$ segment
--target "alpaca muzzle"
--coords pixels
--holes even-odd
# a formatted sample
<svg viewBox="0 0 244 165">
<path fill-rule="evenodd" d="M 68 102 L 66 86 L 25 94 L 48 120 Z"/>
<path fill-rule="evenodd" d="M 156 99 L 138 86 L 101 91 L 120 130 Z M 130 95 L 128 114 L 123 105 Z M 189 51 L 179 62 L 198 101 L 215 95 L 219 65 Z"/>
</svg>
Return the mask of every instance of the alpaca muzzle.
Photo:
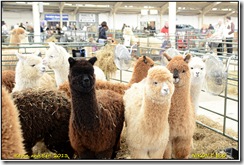
<svg viewBox="0 0 244 165">
<path fill-rule="evenodd" d="M 167 84 L 165 83 L 163 83 L 161 91 L 161 94 L 164 96 L 169 94 L 169 88 Z"/>
<path fill-rule="evenodd" d="M 87 75 L 83 77 L 82 83 L 83 87 L 90 87 L 90 80 L 88 76 Z"/>
<path fill-rule="evenodd" d="M 178 83 L 180 79 L 179 78 L 179 73 L 177 69 L 174 69 L 173 74 L 173 81 L 174 83 Z"/>
</svg>

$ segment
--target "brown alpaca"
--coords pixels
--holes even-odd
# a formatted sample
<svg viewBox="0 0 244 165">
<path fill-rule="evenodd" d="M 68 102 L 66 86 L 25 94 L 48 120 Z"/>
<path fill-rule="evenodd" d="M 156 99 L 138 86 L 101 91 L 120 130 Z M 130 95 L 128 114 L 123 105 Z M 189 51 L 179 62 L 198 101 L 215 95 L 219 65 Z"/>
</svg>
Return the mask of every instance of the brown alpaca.
<svg viewBox="0 0 244 165">
<path fill-rule="evenodd" d="M 15 71 L 11 70 L 5 70 L 3 71 L 2 72 L 2 85 L 5 86 L 9 93 L 11 93 L 13 88 L 14 88 L 15 84 Z"/>
<path fill-rule="evenodd" d="M 153 66 L 154 66 L 154 62 L 151 58 L 144 56 L 143 56 L 139 58 L 138 59 L 134 67 L 132 77 L 129 83 L 127 84 L 116 82 L 112 82 L 100 80 L 96 80 L 96 83 L 95 88 L 98 89 L 106 89 L 111 90 L 118 93 L 123 95 L 128 88 L 134 83 L 140 82 L 140 81 L 144 79 L 147 75 L 148 70 Z M 61 90 L 67 93 L 68 97 L 70 97 L 70 92 L 68 82 L 65 82 L 59 86 L 59 90 Z"/>
<path fill-rule="evenodd" d="M 72 105 L 71 112 L 69 127 L 69 135 L 71 144 L 77 155 L 81 159 L 106 159 L 115 158 L 116 152 L 119 148 L 120 140 L 120 135 L 123 127 L 124 117 L 124 109 L 123 100 L 122 96 L 110 90 L 95 90 L 95 78 L 93 65 L 97 59 L 95 56 L 88 60 L 81 59 L 76 61 L 76 60 L 70 57 L 69 60 L 70 65 L 69 80 L 70 87 L 71 93 L 71 101 Z"/>
<path fill-rule="evenodd" d="M 2 132 L 1 136 L 2 140 L 2 147 L 1 149 L 2 153 L 1 158 L 4 159 L 17 159 L 26 158 L 24 153 L 26 153 L 24 149 L 22 132 L 20 123 L 19 118 L 19 114 L 17 109 L 13 101 L 11 96 L 5 87 L 2 87 Z"/>
<path fill-rule="evenodd" d="M 143 56 L 139 58 L 136 63 L 134 67 L 132 77 L 129 82 L 128 84 L 130 87 L 133 83 L 137 83 L 144 79 L 147 75 L 149 69 L 154 66 L 154 62 L 151 58 L 144 56 Z"/>
<path fill-rule="evenodd" d="M 191 103 L 190 96 L 190 88 L 191 76 L 188 64 L 191 57 L 190 53 L 186 55 L 185 58 L 181 55 L 178 55 L 173 58 L 171 58 L 168 54 L 164 53 L 164 56 L 168 59 L 169 63 L 168 62 L 167 67 L 173 75 L 173 78 L 175 86 L 175 90 L 171 100 L 171 106 L 168 120 L 169 120 L 170 129 L 170 133 L 169 142 L 166 150 L 164 154 L 164 158 L 169 159 L 172 157 L 178 159 L 187 159 L 190 154 L 192 146 L 192 140 L 195 128 L 195 117 L 193 108 Z"/>
</svg>

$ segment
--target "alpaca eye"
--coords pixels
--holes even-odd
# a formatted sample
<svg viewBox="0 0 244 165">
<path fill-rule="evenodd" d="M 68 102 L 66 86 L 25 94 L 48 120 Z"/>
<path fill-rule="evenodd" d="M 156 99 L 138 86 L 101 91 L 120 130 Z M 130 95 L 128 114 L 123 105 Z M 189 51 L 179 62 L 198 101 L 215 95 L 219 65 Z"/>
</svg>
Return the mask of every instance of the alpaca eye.
<svg viewBox="0 0 244 165">
<path fill-rule="evenodd" d="M 34 64 L 32 65 L 30 66 L 33 67 L 36 65 Z"/>
<path fill-rule="evenodd" d="M 50 56 L 50 58 L 53 58 L 55 56 Z"/>
<path fill-rule="evenodd" d="M 193 67 L 190 68 L 193 69 Z"/>
<path fill-rule="evenodd" d="M 203 68 L 200 69 L 203 70 Z"/>
<path fill-rule="evenodd" d="M 185 70 L 183 70 L 182 73 L 185 73 Z"/>
<path fill-rule="evenodd" d="M 155 85 L 159 83 L 155 82 L 153 82 L 154 85 L 155 83 Z"/>
</svg>

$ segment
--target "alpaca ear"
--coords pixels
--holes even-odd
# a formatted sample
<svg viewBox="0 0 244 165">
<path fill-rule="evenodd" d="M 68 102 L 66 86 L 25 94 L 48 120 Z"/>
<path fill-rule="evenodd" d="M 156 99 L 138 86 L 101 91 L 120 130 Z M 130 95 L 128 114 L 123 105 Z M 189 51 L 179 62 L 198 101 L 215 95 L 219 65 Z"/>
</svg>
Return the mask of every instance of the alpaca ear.
<svg viewBox="0 0 244 165">
<path fill-rule="evenodd" d="M 71 68 L 76 62 L 76 60 L 74 58 L 70 57 L 69 56 L 68 60 Z"/>
<path fill-rule="evenodd" d="M 165 56 L 168 61 L 169 61 L 173 58 L 165 52 L 163 54 L 164 58 Z"/>
<path fill-rule="evenodd" d="M 143 61 L 146 65 L 147 64 L 147 60 L 146 56 L 143 56 Z"/>
<path fill-rule="evenodd" d="M 88 60 L 93 66 L 96 61 L 97 61 L 97 57 L 93 57 Z"/>
<path fill-rule="evenodd" d="M 23 61 L 26 60 L 27 57 L 23 54 L 21 54 L 17 52 L 15 52 L 16 55 L 18 59 Z"/>
<path fill-rule="evenodd" d="M 189 62 L 191 58 L 191 54 L 188 53 L 188 55 L 187 53 L 184 59 L 185 62 L 188 63 L 189 63 Z"/>
</svg>

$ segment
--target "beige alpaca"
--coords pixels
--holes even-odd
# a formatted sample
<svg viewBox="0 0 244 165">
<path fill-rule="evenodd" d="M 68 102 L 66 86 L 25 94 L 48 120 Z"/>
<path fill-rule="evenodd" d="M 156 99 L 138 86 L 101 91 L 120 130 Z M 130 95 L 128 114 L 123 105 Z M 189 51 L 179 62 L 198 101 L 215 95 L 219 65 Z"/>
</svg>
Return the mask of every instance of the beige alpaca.
<svg viewBox="0 0 244 165">
<path fill-rule="evenodd" d="M 126 91 L 124 97 L 123 96 L 125 107 L 125 121 L 127 126 L 126 131 L 126 140 L 129 149 L 131 153 L 131 158 L 138 159 L 162 159 L 165 150 L 169 139 L 169 128 L 168 117 L 172 95 L 174 91 L 174 88 L 172 76 L 168 69 L 162 66 L 156 66 L 150 69 L 149 69 L 147 78 L 142 81 L 143 82 L 133 84 L 131 88 Z"/>
<path fill-rule="evenodd" d="M 168 159 L 172 158 L 181 159 L 187 159 L 190 154 L 192 146 L 192 138 L 194 133 L 195 127 L 195 114 L 191 103 L 190 88 L 191 77 L 190 70 L 188 64 L 191 58 L 191 54 L 187 54 L 184 58 L 182 55 L 178 55 L 173 58 L 171 58 L 168 54 L 164 53 L 164 55 L 169 61 L 167 67 L 173 75 L 174 82 L 175 86 L 175 90 L 171 100 L 171 106 L 168 120 L 169 120 L 170 129 L 170 133 L 169 142 L 166 150 L 164 154 L 164 158 Z"/>
</svg>

